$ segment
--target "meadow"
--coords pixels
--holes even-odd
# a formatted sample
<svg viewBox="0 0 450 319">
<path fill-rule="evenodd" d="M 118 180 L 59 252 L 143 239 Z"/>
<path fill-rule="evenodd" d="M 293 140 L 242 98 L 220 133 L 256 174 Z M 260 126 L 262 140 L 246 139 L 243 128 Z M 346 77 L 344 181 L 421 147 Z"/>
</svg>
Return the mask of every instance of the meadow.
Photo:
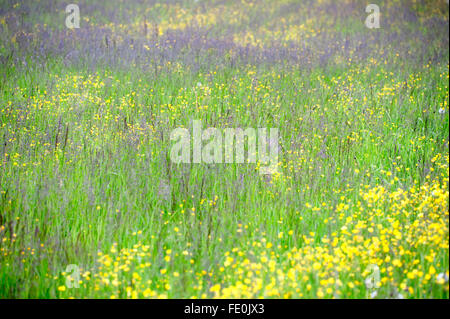
<svg viewBox="0 0 450 319">
<path fill-rule="evenodd" d="M 0 0 L 0 298 L 449 298 L 449 8 L 446 1 L 376 1 L 380 9 L 380 28 L 366 28 L 366 2 L 357 0 L 204 1 L 76 0 L 80 10 L 80 27 L 71 29 L 65 25 L 67 2 L 58 0 Z M 276 174 L 259 174 L 262 163 L 174 163 L 170 157 L 170 132 L 179 127 L 191 129 L 194 120 L 200 120 L 204 128 L 279 128 L 279 160 Z"/>
</svg>

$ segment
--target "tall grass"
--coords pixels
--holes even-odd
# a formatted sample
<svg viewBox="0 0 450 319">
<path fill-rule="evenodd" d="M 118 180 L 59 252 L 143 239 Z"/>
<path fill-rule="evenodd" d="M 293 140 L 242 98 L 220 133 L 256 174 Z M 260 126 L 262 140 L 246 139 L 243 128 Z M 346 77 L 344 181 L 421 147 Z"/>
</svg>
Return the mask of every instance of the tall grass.
<svg viewBox="0 0 450 319">
<path fill-rule="evenodd" d="M 152 4 L 144 8 L 139 1 L 81 3 L 82 29 L 64 30 L 64 3 L 57 1 L 15 3 L 3 0 L 0 23 L 2 29 L 0 103 L 0 296 L 4 298 L 130 297 L 161 298 L 217 297 L 334 298 L 448 298 L 448 143 L 449 119 L 448 8 L 443 4 L 412 6 L 400 1 L 382 6 L 384 23 L 379 31 L 364 28 L 364 8 L 359 2 L 345 1 L 339 9 L 331 2 L 233 3 Z M 192 128 L 192 120 L 202 120 L 203 127 L 280 128 L 280 161 L 277 175 L 260 176 L 257 164 L 174 164 L 170 159 L 170 131 L 178 127 Z M 380 287 L 373 291 L 366 287 L 367 265 L 377 265 L 381 273 Z M 80 288 L 69 287 L 76 274 L 66 270 L 68 265 L 80 266 Z"/>
</svg>

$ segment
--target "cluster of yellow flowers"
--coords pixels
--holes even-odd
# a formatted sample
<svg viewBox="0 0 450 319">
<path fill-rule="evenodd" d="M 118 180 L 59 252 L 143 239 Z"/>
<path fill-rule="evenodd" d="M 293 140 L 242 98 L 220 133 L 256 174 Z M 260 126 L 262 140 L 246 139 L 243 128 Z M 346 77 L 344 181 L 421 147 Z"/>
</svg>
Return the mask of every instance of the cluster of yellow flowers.
<svg viewBox="0 0 450 319">
<path fill-rule="evenodd" d="M 184 275 L 192 274 L 196 278 L 191 297 L 240 298 L 297 298 L 308 297 L 317 298 L 377 297 L 388 298 L 425 297 L 433 290 L 435 296 L 448 294 L 448 251 L 449 247 L 448 176 L 448 155 L 434 157 L 436 167 L 441 173 L 436 178 L 416 187 L 390 190 L 382 186 L 370 187 L 360 191 L 360 199 L 355 202 L 342 197 L 340 203 L 335 206 L 335 215 L 327 218 L 326 223 L 333 231 L 321 238 L 312 232 L 295 239 L 298 244 L 286 249 L 287 245 L 273 244 L 264 238 L 248 247 L 237 248 L 223 254 L 223 261 L 209 269 L 195 273 L 191 270 L 185 273 L 176 266 L 184 264 L 189 252 L 177 253 L 168 248 L 152 256 L 151 247 L 140 242 L 130 248 L 118 249 L 115 243 L 108 253 L 98 253 L 99 268 L 94 273 L 84 272 L 84 285 L 93 295 L 109 293 L 111 298 L 169 298 L 182 288 Z M 292 230 L 287 234 L 279 233 L 278 238 L 282 244 L 285 238 L 294 236 Z M 368 280 L 375 280 L 372 286 L 368 286 Z"/>
<path fill-rule="evenodd" d="M 446 176 L 442 181 L 434 180 L 426 183 L 420 187 L 407 190 L 400 189 L 390 192 L 381 186 L 375 187 L 361 192 L 362 199 L 354 207 L 344 204 L 337 204 L 336 212 L 340 211 L 336 220 L 340 227 L 340 231 L 335 231 L 321 238 L 316 238 L 313 234 L 303 236 L 303 246 L 281 253 L 272 250 L 266 251 L 255 251 L 251 249 L 240 257 L 227 257 L 225 265 L 228 270 L 221 285 L 211 288 L 217 298 L 292 297 L 325 297 L 329 298 L 368 297 L 371 290 L 366 288 L 367 280 L 375 267 L 379 270 L 380 280 L 372 292 L 386 298 L 419 297 L 426 296 L 430 290 L 435 289 L 448 292 L 448 253 L 449 243 L 448 220 L 448 167 Z"/>
</svg>

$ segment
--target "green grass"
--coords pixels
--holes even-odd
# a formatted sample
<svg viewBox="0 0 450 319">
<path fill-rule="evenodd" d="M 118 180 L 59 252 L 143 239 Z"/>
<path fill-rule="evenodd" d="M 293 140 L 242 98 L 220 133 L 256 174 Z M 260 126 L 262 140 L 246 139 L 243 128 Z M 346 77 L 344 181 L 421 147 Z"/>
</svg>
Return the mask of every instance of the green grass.
<svg viewBox="0 0 450 319">
<path fill-rule="evenodd" d="M 409 61 L 392 49 L 383 59 L 374 53 L 373 58 L 349 62 L 336 52 L 337 64 L 304 68 L 280 64 L 248 64 L 211 66 L 194 71 L 192 66 L 173 63 L 163 65 L 158 73 L 138 66 L 97 65 L 94 71 L 84 59 L 69 67 L 60 56 L 50 56 L 43 65 L 28 58 L 28 67 L 10 62 L 1 65 L 2 81 L 0 88 L 0 155 L 0 298 L 164 297 L 175 298 L 226 296 L 237 297 L 368 298 L 364 282 L 366 265 L 377 263 L 380 267 L 383 281 L 377 297 L 394 299 L 400 293 L 407 298 L 448 298 L 448 282 L 437 282 L 436 275 L 448 272 L 448 99 L 449 89 L 448 48 L 440 61 Z M 170 131 L 178 127 L 190 128 L 200 118 L 204 127 L 279 127 L 281 148 L 279 174 L 269 177 L 259 175 L 256 164 L 175 164 L 170 161 Z M 99 254 L 118 255 L 111 247 L 131 251 L 132 258 L 118 260 L 131 269 L 121 271 L 118 286 L 101 280 L 104 273 L 114 272 Z M 333 260 L 333 268 L 326 268 L 326 259 L 315 261 L 323 248 L 341 256 L 328 242 L 339 238 L 338 247 L 355 247 L 354 257 Z M 70 289 L 65 286 L 66 267 L 72 263 L 91 273 L 83 276 L 80 289 Z M 383 187 L 388 194 L 415 189 L 406 197 L 388 197 L 371 202 L 363 197 L 376 187 Z M 370 241 L 377 236 L 381 241 L 380 250 L 373 255 L 363 242 L 346 235 L 344 227 Z M 403 238 L 396 238 L 393 225 L 397 219 Z M 239 295 L 236 291 L 251 291 L 259 279 L 262 286 L 251 293 Z M 260 273 L 247 267 L 247 259 L 261 267 Z M 320 282 L 324 278 L 340 279 L 342 285 Z M 424 274 L 411 278 L 407 275 L 415 269 Z M 402 260 L 402 266 L 391 266 L 394 259 Z M 216 296 L 213 288 L 217 283 L 222 286 Z M 296 259 L 295 253 L 301 250 L 303 258 Z M 356 21 L 349 33 L 359 29 Z M 429 200 L 428 209 L 420 206 Z M 39 15 L 30 18 L 39 21 Z"/>
</svg>

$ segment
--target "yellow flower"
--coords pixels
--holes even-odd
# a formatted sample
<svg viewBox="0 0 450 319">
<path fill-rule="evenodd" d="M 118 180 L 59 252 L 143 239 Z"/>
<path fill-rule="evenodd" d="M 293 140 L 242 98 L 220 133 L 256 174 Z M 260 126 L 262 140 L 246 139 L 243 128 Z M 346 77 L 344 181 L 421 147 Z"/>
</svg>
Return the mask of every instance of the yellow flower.
<svg viewBox="0 0 450 319">
<path fill-rule="evenodd" d="M 436 270 L 433 266 L 432 264 L 429 269 L 429 273 L 430 275 L 434 275 L 436 272 Z"/>
</svg>

